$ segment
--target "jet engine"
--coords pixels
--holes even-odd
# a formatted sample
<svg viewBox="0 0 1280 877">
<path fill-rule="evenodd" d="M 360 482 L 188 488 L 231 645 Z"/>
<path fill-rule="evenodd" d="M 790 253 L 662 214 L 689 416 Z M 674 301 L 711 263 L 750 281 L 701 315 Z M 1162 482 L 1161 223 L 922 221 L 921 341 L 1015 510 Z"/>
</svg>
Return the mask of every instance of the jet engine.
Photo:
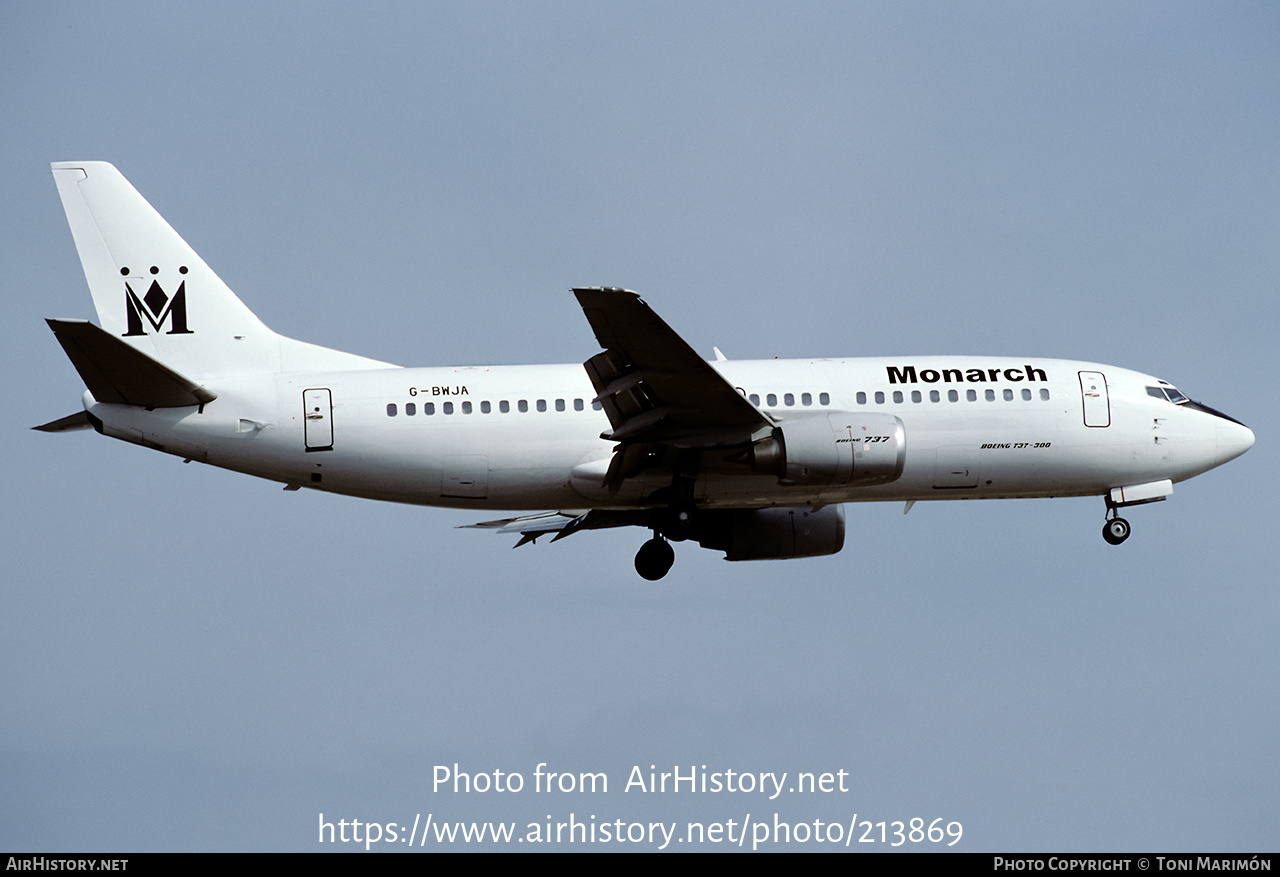
<svg viewBox="0 0 1280 877">
<path fill-rule="evenodd" d="M 775 475 L 780 483 L 828 486 L 861 486 L 893 482 L 901 476 L 905 461 L 905 432 L 903 422 L 896 416 L 871 412 L 829 412 L 786 419 L 766 438 L 757 441 L 736 461 L 746 463 L 756 472 Z"/>
</svg>

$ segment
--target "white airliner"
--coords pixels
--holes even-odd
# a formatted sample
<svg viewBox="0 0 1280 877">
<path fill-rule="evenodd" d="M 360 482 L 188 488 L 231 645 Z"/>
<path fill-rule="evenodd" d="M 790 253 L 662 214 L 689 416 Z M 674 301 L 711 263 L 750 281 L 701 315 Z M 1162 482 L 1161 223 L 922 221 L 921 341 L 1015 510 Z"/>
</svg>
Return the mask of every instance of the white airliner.
<svg viewBox="0 0 1280 877">
<path fill-rule="evenodd" d="M 1119 508 L 1166 499 L 1175 483 L 1225 463 L 1251 448 L 1255 435 L 1239 421 L 1189 399 L 1166 381 L 1114 366 L 1054 359 L 958 356 L 737 361 L 702 359 L 633 292 L 608 288 L 573 289 L 603 350 L 583 364 L 476 367 L 404 368 L 279 336 L 260 321 L 112 165 L 99 162 L 61 162 L 52 169 L 101 325 L 79 320 L 47 321 L 86 384 L 82 411 L 36 428 L 52 432 L 91 426 L 102 434 L 213 465 L 301 487 L 382 500 L 458 508 L 551 511 L 471 525 L 519 535 L 517 546 L 549 534 L 553 541 L 583 530 L 634 525 L 653 531 L 634 559 L 637 571 L 648 580 L 664 577 L 675 559 L 669 541 L 693 540 L 736 561 L 832 555 L 843 547 L 845 502 L 963 499 L 1102 495 L 1106 504 L 1104 539 L 1118 545 L 1131 531 Z"/>
</svg>

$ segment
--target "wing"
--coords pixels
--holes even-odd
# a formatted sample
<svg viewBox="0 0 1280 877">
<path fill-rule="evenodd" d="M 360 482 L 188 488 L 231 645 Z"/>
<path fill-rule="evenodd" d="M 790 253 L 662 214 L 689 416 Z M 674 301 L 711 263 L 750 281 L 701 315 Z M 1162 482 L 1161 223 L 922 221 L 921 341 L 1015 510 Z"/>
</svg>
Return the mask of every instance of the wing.
<svg viewBox="0 0 1280 877">
<path fill-rule="evenodd" d="M 572 289 L 604 350 L 584 364 L 613 430 L 601 437 L 624 444 L 647 443 L 686 449 L 728 448 L 749 443 L 756 434 L 772 429 L 773 423 L 705 361 L 634 292 L 609 288 L 578 288 Z"/>
<path fill-rule="evenodd" d="M 583 363 L 612 428 L 601 437 L 618 443 L 603 482 L 610 493 L 617 493 L 623 481 L 653 467 L 671 468 L 674 479 L 686 479 L 705 463 L 706 454 L 724 458 L 774 429 L 774 422 L 752 404 L 703 359 L 634 292 L 609 288 L 574 288 L 574 292 L 604 351 Z M 662 525 L 662 508 L 633 510 L 553 511 L 465 526 L 521 535 L 516 547 L 553 533 L 553 542 L 582 530 L 635 526 L 655 529 Z"/>
</svg>

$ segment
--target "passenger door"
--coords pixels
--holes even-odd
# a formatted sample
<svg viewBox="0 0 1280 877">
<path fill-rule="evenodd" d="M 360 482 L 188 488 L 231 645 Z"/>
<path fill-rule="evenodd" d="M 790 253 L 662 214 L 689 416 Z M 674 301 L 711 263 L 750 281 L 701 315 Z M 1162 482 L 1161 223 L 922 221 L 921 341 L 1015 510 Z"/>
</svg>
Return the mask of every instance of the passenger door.
<svg viewBox="0 0 1280 877">
<path fill-rule="evenodd" d="M 1108 427 L 1110 423 L 1109 398 L 1105 376 L 1101 372 L 1087 371 L 1080 371 L 1079 374 L 1082 396 L 1084 423 L 1087 427 Z"/>
<path fill-rule="evenodd" d="M 332 406 L 331 390 L 323 388 L 304 389 L 304 422 L 305 448 L 307 452 L 333 450 Z"/>
</svg>

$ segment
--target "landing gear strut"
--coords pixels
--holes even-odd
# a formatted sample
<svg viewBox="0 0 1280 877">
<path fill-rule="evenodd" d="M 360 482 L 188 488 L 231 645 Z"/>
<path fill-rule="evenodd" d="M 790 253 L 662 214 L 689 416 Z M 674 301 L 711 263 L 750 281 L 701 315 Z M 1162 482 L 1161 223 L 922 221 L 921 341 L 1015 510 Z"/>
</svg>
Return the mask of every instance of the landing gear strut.
<svg viewBox="0 0 1280 877">
<path fill-rule="evenodd" d="M 1118 545 L 1127 540 L 1131 532 L 1130 522 L 1119 516 L 1118 510 L 1122 504 L 1114 501 L 1111 495 L 1104 496 L 1107 508 L 1106 519 L 1102 532 L 1104 540 L 1110 545 Z M 1123 503 L 1123 505 L 1129 505 L 1137 503 Z"/>
<path fill-rule="evenodd" d="M 654 537 L 642 545 L 635 558 L 635 569 L 645 580 L 656 581 L 664 577 L 669 571 L 674 563 L 675 557 L 675 551 L 667 541 L 655 533 Z"/>
<path fill-rule="evenodd" d="M 1125 541 L 1129 536 L 1131 532 L 1130 524 L 1125 519 L 1115 516 L 1106 521 L 1103 528 L 1102 534 L 1105 541 L 1112 545 L 1118 545 Z"/>
</svg>

